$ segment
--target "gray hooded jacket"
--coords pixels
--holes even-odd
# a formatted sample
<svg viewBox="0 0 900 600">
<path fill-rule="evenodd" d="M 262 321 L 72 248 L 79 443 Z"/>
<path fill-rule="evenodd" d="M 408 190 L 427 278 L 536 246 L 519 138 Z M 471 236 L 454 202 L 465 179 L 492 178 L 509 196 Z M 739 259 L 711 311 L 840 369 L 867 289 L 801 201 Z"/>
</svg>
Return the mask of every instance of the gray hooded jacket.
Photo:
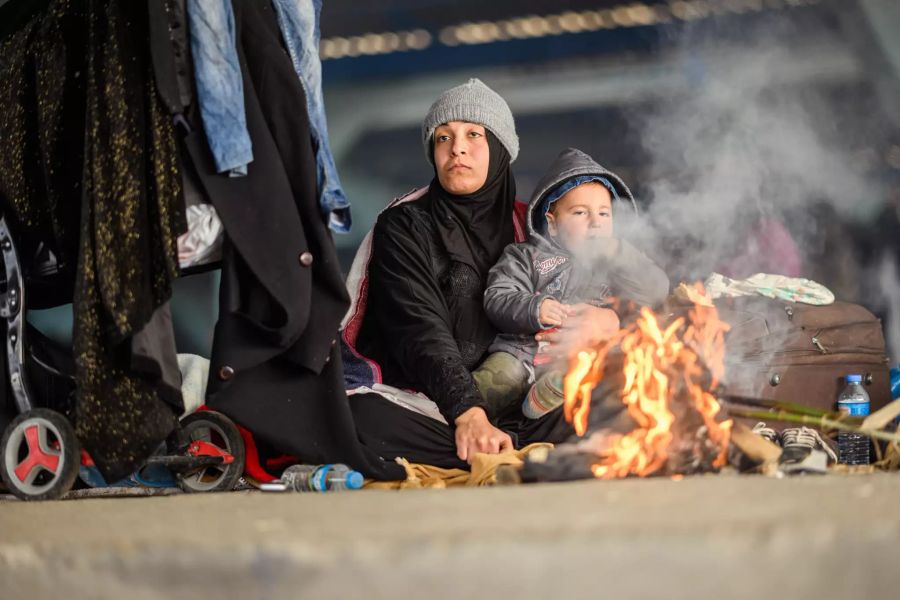
<svg viewBox="0 0 900 600">
<path fill-rule="evenodd" d="M 618 228 L 620 219 L 626 214 L 637 215 L 637 208 L 630 190 L 618 176 L 602 167 L 582 151 L 570 148 L 560 154 L 537 186 L 530 202 L 526 221 L 528 241 L 507 246 L 501 258 L 489 273 L 484 300 L 487 315 L 500 332 L 489 352 L 507 352 L 530 364 L 537 349 L 534 334 L 545 327 L 539 321 L 539 308 L 544 299 L 553 298 L 567 305 L 582 302 L 600 304 L 612 297 L 642 305 L 652 305 L 663 301 L 668 293 L 669 281 L 662 269 L 627 241 L 620 239 L 618 252 L 610 258 L 588 264 L 572 255 L 552 238 L 540 232 L 535 225 L 546 220 L 542 212 L 544 200 L 558 186 L 576 177 L 589 175 L 602 177 L 611 183 L 618 197 L 613 202 L 614 228 Z"/>
</svg>

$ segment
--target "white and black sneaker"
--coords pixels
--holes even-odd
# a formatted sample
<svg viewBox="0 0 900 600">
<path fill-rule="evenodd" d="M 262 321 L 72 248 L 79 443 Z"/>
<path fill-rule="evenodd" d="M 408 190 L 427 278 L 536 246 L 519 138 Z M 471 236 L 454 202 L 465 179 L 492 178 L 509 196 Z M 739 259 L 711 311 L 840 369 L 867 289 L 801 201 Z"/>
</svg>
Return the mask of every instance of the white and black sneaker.
<svg viewBox="0 0 900 600">
<path fill-rule="evenodd" d="M 767 426 L 765 422 L 759 422 L 753 427 L 752 432 L 777 445 L 781 445 L 780 437 L 779 433 L 772 428 Z"/>
<path fill-rule="evenodd" d="M 827 455 L 829 463 L 836 463 L 838 458 L 835 452 L 827 441 L 823 439 L 817 430 L 805 426 L 796 428 L 789 428 L 782 431 L 780 435 L 783 452 L 780 460 L 780 464 L 797 463 L 801 462 L 814 450 L 818 450 L 823 452 Z"/>
</svg>

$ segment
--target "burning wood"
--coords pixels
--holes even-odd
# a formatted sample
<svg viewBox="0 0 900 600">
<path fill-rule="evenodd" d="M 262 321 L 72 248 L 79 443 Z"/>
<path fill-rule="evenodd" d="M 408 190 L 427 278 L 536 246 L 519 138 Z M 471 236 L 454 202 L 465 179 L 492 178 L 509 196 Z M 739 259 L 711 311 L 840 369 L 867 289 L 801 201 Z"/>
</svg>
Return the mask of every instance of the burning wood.
<svg viewBox="0 0 900 600">
<path fill-rule="evenodd" d="M 717 470 L 726 464 L 731 422 L 720 417 L 721 405 L 714 393 L 724 372 L 724 335 L 729 326 L 719 320 L 715 308 L 698 305 L 662 326 L 651 309 L 643 308 L 635 321 L 597 348 L 578 352 L 564 380 L 565 414 L 580 437 L 590 432 L 591 399 L 597 386 L 601 385 L 609 393 L 617 393 L 636 425 L 632 431 L 616 439 L 611 448 L 599 453 L 591 469 L 593 476 L 606 479 L 657 474 L 675 475 Z"/>
</svg>

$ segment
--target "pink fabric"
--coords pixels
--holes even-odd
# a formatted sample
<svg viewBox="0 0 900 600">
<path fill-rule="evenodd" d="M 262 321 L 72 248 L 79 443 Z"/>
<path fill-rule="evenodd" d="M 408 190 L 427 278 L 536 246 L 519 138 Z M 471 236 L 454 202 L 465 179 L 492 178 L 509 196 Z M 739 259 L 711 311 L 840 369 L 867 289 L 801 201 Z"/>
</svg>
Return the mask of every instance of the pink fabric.
<svg viewBox="0 0 900 600">
<path fill-rule="evenodd" d="M 760 272 L 784 275 L 792 277 L 801 277 L 803 268 L 800 252 L 792 236 L 781 222 L 775 219 L 763 218 L 748 233 L 737 256 L 720 265 L 716 271 L 735 279 L 741 279 Z"/>
</svg>

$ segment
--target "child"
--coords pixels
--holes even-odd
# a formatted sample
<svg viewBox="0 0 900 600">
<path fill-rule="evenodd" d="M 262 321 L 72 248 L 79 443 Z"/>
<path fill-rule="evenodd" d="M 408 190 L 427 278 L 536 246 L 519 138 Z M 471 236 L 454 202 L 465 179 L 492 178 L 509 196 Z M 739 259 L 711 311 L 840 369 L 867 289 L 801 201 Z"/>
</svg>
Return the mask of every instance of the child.
<svg viewBox="0 0 900 600">
<path fill-rule="evenodd" d="M 563 403 L 561 374 L 547 367 L 534 336 L 537 332 L 563 325 L 567 318 L 587 305 L 605 308 L 612 297 L 642 305 L 654 305 L 668 296 L 668 277 L 655 263 L 627 242 L 614 236 L 613 217 L 620 210 L 637 212 L 632 195 L 620 178 L 602 167 L 581 151 L 569 148 L 559 156 L 539 184 L 530 204 L 527 221 L 528 241 L 507 246 L 499 261 L 490 271 L 484 298 L 486 313 L 500 332 L 490 349 L 490 355 L 473 374 L 492 414 L 498 415 L 522 398 L 529 383 L 534 381 L 521 408 L 526 417 L 537 418 Z"/>
</svg>

